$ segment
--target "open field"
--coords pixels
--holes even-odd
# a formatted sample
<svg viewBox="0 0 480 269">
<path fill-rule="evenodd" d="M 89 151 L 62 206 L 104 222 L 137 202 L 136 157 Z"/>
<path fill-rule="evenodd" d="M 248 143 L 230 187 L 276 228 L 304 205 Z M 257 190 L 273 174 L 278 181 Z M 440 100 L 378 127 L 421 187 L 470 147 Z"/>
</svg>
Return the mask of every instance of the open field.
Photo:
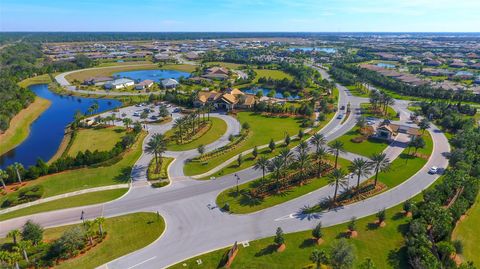
<svg viewBox="0 0 480 269">
<path fill-rule="evenodd" d="M 24 88 L 26 88 L 29 86 L 39 84 L 48 84 L 52 82 L 51 78 L 49 74 L 44 74 L 42 75 L 41 75 L 25 79 L 19 82 L 18 85 Z M 51 75 L 54 76 L 58 74 L 59 73 L 55 73 Z"/>
<path fill-rule="evenodd" d="M 219 207 L 223 207 L 225 203 L 229 203 L 230 211 L 235 214 L 243 214 L 255 212 L 267 208 L 283 203 L 309 193 L 327 185 L 327 176 L 323 176 L 323 177 L 310 180 L 310 181 L 302 186 L 296 186 L 280 194 L 269 196 L 260 201 L 256 202 L 251 200 L 245 199 L 243 195 L 237 195 L 235 186 L 222 192 L 217 196 L 216 202 Z M 239 185 L 239 190 L 240 192 L 251 189 L 251 187 L 259 184 L 262 178 Z M 338 163 L 342 169 L 346 170 L 350 163 L 349 161 L 341 158 L 339 158 Z M 326 159 L 334 161 L 334 156 L 328 155 Z M 268 180 L 268 176 L 266 176 L 266 180 Z"/>
<path fill-rule="evenodd" d="M 203 145 L 207 145 L 214 142 L 219 139 L 223 135 L 224 135 L 227 129 L 227 125 L 225 121 L 221 119 L 213 117 L 210 117 L 211 124 L 209 129 L 199 137 L 187 143 L 183 144 L 177 144 L 176 141 L 172 141 L 167 145 L 167 149 L 171 151 L 184 151 L 198 148 L 198 146 Z M 172 136 L 174 131 L 171 129 L 164 134 L 167 136 Z"/>
<path fill-rule="evenodd" d="M 279 80 L 286 78 L 290 80 L 294 79 L 293 78 L 290 74 L 285 73 L 284 71 L 278 70 L 258 69 L 254 69 L 254 70 L 257 75 L 255 76 L 254 83 L 258 83 L 258 79 L 262 77 L 274 79 Z"/>
<path fill-rule="evenodd" d="M 163 232 L 165 228 L 165 221 L 155 213 L 146 213 L 144 212 L 125 215 L 106 219 L 104 225 L 104 229 L 107 233 L 106 238 L 99 244 L 84 254 L 60 263 L 54 268 L 95 268 L 117 258 L 142 248 L 146 246 L 158 238 Z M 76 226 L 82 226 L 80 224 L 71 225 L 45 229 L 44 234 L 44 241 L 52 241 L 60 237 L 66 230 Z M 0 245 L 11 239 L 1 238 Z"/>
<path fill-rule="evenodd" d="M 110 166 L 90 168 L 82 168 L 49 175 L 41 177 L 38 179 L 28 182 L 28 186 L 38 185 L 42 185 L 44 189 L 44 193 L 42 198 L 53 196 L 60 194 L 91 188 L 110 185 L 125 183 L 129 182 L 130 178 L 130 171 L 132 166 L 138 159 L 142 153 L 142 143 L 146 133 L 142 132 L 132 147 L 122 155 L 121 160 Z M 4 200 L 16 193 L 11 193 L 0 198 L 0 203 L 3 203 Z"/>
<path fill-rule="evenodd" d="M 100 76 L 110 76 L 118 72 L 138 70 L 148 70 L 159 69 L 158 65 L 151 63 L 153 64 L 142 64 L 128 65 L 122 66 L 122 65 L 103 68 L 83 70 L 78 72 L 76 72 L 66 76 L 66 79 L 71 82 L 75 80 L 82 82 L 86 79 L 91 77 Z"/>
<path fill-rule="evenodd" d="M 120 127 L 116 127 L 112 128 L 93 128 L 83 129 L 79 130 L 74 139 L 68 152 L 68 155 L 74 157 L 76 156 L 78 152 L 83 152 L 87 150 L 94 152 L 95 150 L 102 151 L 109 151 L 114 147 L 116 143 L 120 141 L 125 134 L 125 129 Z"/>
<path fill-rule="evenodd" d="M 7 213 L 0 215 L 0 221 L 33 214 L 50 211 L 76 207 L 90 205 L 107 202 L 118 198 L 125 194 L 128 190 L 128 188 L 123 188 L 119 189 L 109 190 L 89 193 L 84 194 L 61 199 L 32 206 L 22 209 L 17 210 Z"/>
<path fill-rule="evenodd" d="M 463 221 L 458 224 L 453 232 L 452 236 L 453 240 L 459 240 L 463 243 L 464 247 L 464 252 L 463 254 L 464 260 L 473 261 L 475 265 L 480 265 L 480 235 L 479 231 L 480 217 L 480 195 L 478 195 L 475 203 L 469 211 L 467 211 L 467 218 Z"/>
<path fill-rule="evenodd" d="M 360 143 L 355 143 L 350 140 L 360 136 L 359 129 L 360 128 L 356 127 L 349 131 L 342 136 L 335 140 L 344 143 L 344 149 L 349 152 L 355 153 L 366 157 L 370 156 L 375 153 L 383 152 L 387 147 L 389 143 L 386 141 L 375 139 L 368 139 Z M 333 141 L 329 143 L 330 145 Z"/>
<path fill-rule="evenodd" d="M 249 112 L 241 112 L 236 115 L 241 124 L 248 122 L 250 126 L 250 133 L 247 139 L 238 147 L 220 156 L 211 159 L 203 163 L 201 162 L 189 162 L 184 167 L 184 171 L 186 175 L 194 175 L 204 173 L 219 165 L 219 164 L 240 153 L 251 148 L 269 143 L 270 139 L 274 138 L 274 141 L 283 139 L 287 133 L 291 136 L 296 135 L 300 129 L 300 123 L 298 119 L 285 117 L 285 118 L 265 116 Z"/>
<path fill-rule="evenodd" d="M 11 119 L 9 127 L 4 134 L 0 134 L 0 155 L 5 153 L 19 145 L 23 141 L 27 138 L 30 132 L 30 125 L 52 104 L 49 100 L 38 97 L 36 97 L 33 103 L 26 108 L 22 110 L 16 115 Z"/>
</svg>

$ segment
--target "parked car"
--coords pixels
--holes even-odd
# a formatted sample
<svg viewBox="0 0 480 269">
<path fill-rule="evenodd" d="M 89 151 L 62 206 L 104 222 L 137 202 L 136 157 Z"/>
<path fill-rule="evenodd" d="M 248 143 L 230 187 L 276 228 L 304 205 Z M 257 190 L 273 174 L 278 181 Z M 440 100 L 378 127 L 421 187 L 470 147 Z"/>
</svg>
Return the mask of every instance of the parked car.
<svg viewBox="0 0 480 269">
<path fill-rule="evenodd" d="M 140 113 L 136 112 L 135 113 L 134 111 L 133 116 L 139 117 L 140 115 Z"/>
<path fill-rule="evenodd" d="M 343 118 L 343 114 L 339 114 L 337 117 L 337 119 L 342 119 Z"/>
<path fill-rule="evenodd" d="M 438 168 L 436 166 L 432 166 L 429 170 L 428 173 L 434 175 L 432 174 L 436 174 L 438 172 Z"/>
<path fill-rule="evenodd" d="M 345 110 L 345 106 L 343 104 L 340 109 L 341 110 Z"/>
<path fill-rule="evenodd" d="M 181 111 L 181 109 L 180 108 L 176 108 L 172 111 L 175 113 L 177 113 Z"/>
</svg>

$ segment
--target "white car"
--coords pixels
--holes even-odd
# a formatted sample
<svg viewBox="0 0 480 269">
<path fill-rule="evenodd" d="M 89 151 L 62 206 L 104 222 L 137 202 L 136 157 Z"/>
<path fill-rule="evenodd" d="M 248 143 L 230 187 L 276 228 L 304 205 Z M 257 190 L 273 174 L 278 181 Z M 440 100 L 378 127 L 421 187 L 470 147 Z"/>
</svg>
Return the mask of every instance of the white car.
<svg viewBox="0 0 480 269">
<path fill-rule="evenodd" d="M 430 168 L 428 172 L 430 174 L 436 174 L 438 172 L 438 168 L 435 166 L 434 166 Z"/>
</svg>

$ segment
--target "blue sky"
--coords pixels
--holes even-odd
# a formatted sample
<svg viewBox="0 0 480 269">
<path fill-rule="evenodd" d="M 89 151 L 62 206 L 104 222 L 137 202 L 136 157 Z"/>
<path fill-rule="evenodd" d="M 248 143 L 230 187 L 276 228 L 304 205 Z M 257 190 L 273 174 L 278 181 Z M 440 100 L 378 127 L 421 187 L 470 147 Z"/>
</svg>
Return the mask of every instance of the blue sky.
<svg viewBox="0 0 480 269">
<path fill-rule="evenodd" d="M 276 31 L 295 32 L 299 31 L 320 32 L 364 32 L 375 31 L 398 32 L 480 32 L 480 0 L 237 0 L 67 0 L 0 0 L 0 31 L 183 31 Z"/>
</svg>

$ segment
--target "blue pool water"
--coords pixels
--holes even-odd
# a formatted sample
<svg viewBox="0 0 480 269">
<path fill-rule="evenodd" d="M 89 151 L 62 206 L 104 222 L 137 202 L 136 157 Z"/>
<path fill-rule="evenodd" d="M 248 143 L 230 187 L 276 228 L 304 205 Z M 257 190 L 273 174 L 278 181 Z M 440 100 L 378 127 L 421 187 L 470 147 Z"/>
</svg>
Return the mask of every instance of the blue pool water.
<svg viewBox="0 0 480 269">
<path fill-rule="evenodd" d="M 305 47 L 293 47 L 288 49 L 291 51 L 300 50 L 304 52 L 309 52 L 315 50 L 315 51 L 319 51 L 329 53 L 336 53 L 337 50 L 334 48 L 323 48 Z"/>
<path fill-rule="evenodd" d="M 50 91 L 47 84 L 32 85 L 30 88 L 37 96 L 50 100 L 51 104 L 49 108 L 31 125 L 30 133 L 27 139 L 18 146 L 0 157 L 0 168 L 4 168 L 9 165 L 15 162 L 21 163 L 26 167 L 36 163 L 37 158 L 47 161 L 55 154 L 64 136 L 64 130 L 67 125 L 72 122 L 76 111 L 87 112 L 88 108 L 96 101 L 99 105 L 99 112 L 113 109 L 120 106 L 122 103 L 116 100 L 86 98 L 60 95 Z"/>
<path fill-rule="evenodd" d="M 123 77 L 131 79 L 137 82 L 145 80 L 150 80 L 158 82 L 164 79 L 171 78 L 178 80 L 181 76 L 186 78 L 190 77 L 190 73 L 186 72 L 183 72 L 175 70 L 138 70 L 136 71 L 129 71 L 114 73 L 114 77 Z"/>
<path fill-rule="evenodd" d="M 260 91 L 262 91 L 263 92 L 263 96 L 268 96 L 268 94 L 271 90 L 272 89 L 260 88 L 256 88 L 254 89 L 243 89 L 241 90 L 245 93 L 251 94 L 255 94 Z M 275 98 L 284 98 L 283 94 L 280 92 L 276 91 Z M 293 100 L 301 98 L 297 95 L 293 95 L 293 94 L 287 99 L 289 100 Z"/>
</svg>

